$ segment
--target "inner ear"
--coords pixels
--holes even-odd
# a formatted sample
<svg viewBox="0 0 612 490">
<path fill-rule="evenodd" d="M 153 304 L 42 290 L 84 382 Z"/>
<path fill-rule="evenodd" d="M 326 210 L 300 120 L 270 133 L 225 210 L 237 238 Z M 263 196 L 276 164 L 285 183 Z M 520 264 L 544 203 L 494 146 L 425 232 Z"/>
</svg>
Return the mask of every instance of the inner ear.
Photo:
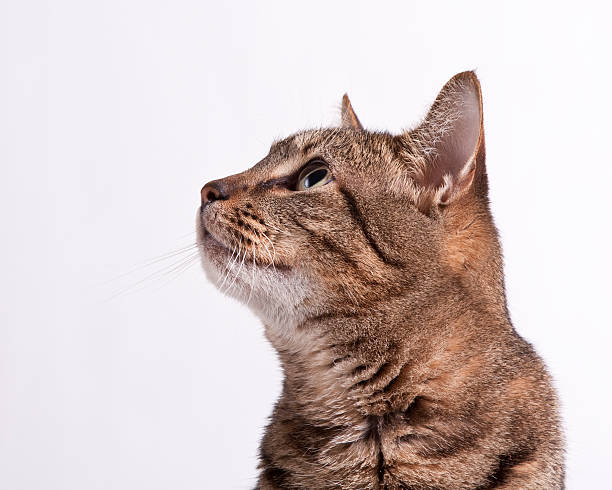
<svg viewBox="0 0 612 490">
<path fill-rule="evenodd" d="M 474 174 L 476 159 L 480 146 L 484 144 L 482 136 L 482 106 L 480 86 L 478 80 L 473 72 L 464 72 L 453 77 L 443 88 L 436 99 L 423 123 L 410 135 L 412 140 L 416 139 L 427 152 L 426 163 L 417 179 L 421 185 L 431 189 L 444 189 L 440 195 L 441 202 L 449 200 L 451 195 L 463 190 L 471 184 Z"/>
</svg>

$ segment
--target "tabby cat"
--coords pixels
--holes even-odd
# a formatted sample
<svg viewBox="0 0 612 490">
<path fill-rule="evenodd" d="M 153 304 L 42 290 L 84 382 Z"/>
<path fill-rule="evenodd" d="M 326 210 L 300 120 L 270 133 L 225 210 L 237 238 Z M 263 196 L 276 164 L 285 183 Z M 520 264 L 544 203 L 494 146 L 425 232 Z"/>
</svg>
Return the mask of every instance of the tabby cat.
<svg viewBox="0 0 612 490">
<path fill-rule="evenodd" d="M 196 224 L 204 269 L 221 290 L 247 304 L 264 323 L 266 336 L 278 352 L 284 373 L 283 389 L 261 444 L 258 489 L 555 489 L 564 487 L 564 452 L 556 396 L 543 362 L 511 324 L 506 304 L 501 247 L 489 208 L 480 83 L 472 71 L 455 75 L 443 88 L 421 125 L 400 135 L 365 130 L 344 95 L 341 127 L 300 132 L 273 144 L 267 156 L 247 171 L 205 184 Z"/>
</svg>

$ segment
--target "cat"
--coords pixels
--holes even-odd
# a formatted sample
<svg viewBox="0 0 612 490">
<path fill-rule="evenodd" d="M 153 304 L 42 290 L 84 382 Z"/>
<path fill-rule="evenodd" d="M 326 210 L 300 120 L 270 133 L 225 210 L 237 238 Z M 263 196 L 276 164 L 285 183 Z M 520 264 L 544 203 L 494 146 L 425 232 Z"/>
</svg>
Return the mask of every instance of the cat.
<svg viewBox="0 0 612 490">
<path fill-rule="evenodd" d="M 455 75 L 442 89 L 423 121 L 414 129 L 397 135 L 364 130 L 346 94 L 342 101 L 342 127 L 304 131 L 274 143 L 266 157 L 247 171 L 208 183 L 202 188 L 197 224 L 202 263 L 208 278 L 230 295 L 247 304 L 265 324 L 265 334 L 278 353 L 284 374 L 283 389 L 261 443 L 258 489 L 555 489 L 564 487 L 564 443 L 555 391 L 541 359 L 513 328 L 507 309 L 500 242 L 489 208 L 480 82 L 472 71 Z"/>
</svg>

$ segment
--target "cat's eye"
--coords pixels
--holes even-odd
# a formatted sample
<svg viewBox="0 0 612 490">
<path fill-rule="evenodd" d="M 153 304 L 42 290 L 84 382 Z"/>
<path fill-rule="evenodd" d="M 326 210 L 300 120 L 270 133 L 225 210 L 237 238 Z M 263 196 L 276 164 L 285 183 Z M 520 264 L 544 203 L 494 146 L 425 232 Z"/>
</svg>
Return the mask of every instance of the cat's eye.
<svg viewBox="0 0 612 490">
<path fill-rule="evenodd" d="M 316 160 L 309 163 L 300 173 L 297 183 L 296 190 L 301 191 L 310 189 L 322 186 L 330 182 L 332 175 L 328 166 L 321 160 Z"/>
</svg>

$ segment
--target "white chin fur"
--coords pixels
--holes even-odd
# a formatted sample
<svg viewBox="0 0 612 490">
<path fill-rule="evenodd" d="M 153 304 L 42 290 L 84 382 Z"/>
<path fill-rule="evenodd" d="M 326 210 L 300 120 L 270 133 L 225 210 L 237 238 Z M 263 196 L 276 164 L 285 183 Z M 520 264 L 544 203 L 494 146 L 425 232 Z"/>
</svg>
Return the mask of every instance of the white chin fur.
<svg viewBox="0 0 612 490">
<path fill-rule="evenodd" d="M 303 301 L 309 289 L 306 279 L 302 275 L 290 270 L 277 270 L 272 266 L 261 266 L 254 264 L 248 250 L 245 257 L 243 251 L 240 257 L 234 256 L 208 233 L 203 229 L 199 209 L 196 219 L 196 230 L 200 251 L 201 263 L 207 277 L 219 290 L 245 304 L 271 329 L 291 330 L 302 321 L 306 313 L 303 309 Z"/>
</svg>

